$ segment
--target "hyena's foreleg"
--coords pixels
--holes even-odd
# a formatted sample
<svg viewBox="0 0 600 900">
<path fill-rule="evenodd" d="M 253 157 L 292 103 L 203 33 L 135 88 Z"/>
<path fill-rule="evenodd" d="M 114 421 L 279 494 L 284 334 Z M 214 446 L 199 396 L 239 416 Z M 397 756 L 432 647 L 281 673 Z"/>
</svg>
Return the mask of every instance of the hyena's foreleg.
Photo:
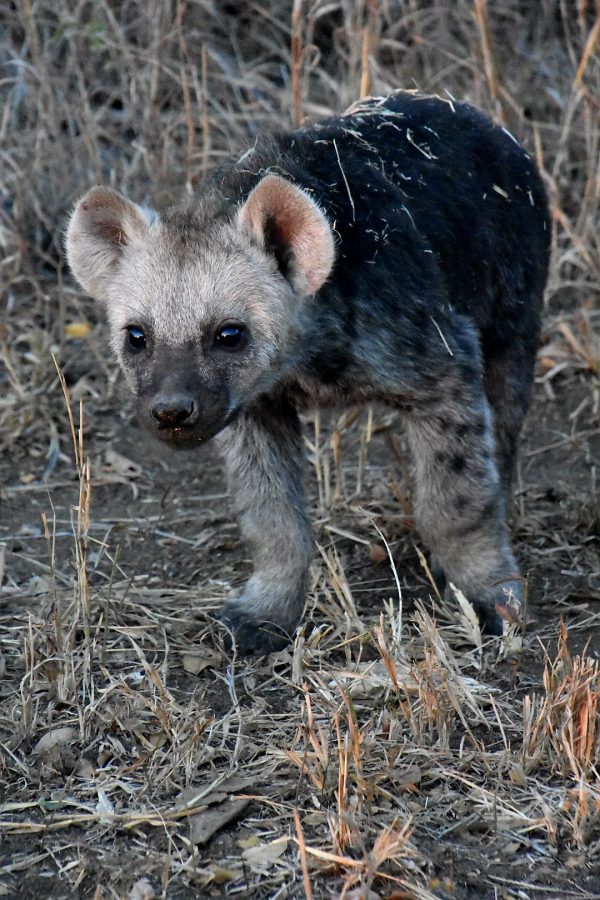
<svg viewBox="0 0 600 900">
<path fill-rule="evenodd" d="M 231 496 L 237 508 L 242 533 L 251 550 L 254 569 L 240 596 L 225 604 L 220 617 L 233 632 L 239 652 L 273 650 L 288 643 L 302 615 L 312 554 L 312 536 L 304 506 L 302 437 L 297 413 L 287 402 L 270 401 L 254 408 L 241 416 L 218 437 L 225 460 Z"/>
<path fill-rule="evenodd" d="M 420 414 L 414 413 L 407 418 L 408 434 L 414 460 L 415 480 L 414 508 L 417 526 L 447 580 L 455 584 L 475 606 L 487 632 L 502 633 L 502 618 L 499 614 L 505 608 L 510 594 L 517 609 L 523 600 L 523 584 L 509 541 L 506 520 L 505 490 L 498 469 L 492 415 L 483 387 L 482 379 L 459 379 L 455 371 L 447 382 L 438 384 L 438 401 Z"/>
</svg>

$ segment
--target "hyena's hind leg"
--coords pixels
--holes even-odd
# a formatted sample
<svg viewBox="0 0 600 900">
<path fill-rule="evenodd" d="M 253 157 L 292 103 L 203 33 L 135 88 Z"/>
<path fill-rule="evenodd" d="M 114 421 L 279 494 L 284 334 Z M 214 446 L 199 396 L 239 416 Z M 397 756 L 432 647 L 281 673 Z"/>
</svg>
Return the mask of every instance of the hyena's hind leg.
<svg viewBox="0 0 600 900">
<path fill-rule="evenodd" d="M 535 358 L 539 339 L 539 330 L 532 314 L 527 335 L 513 334 L 509 337 L 504 333 L 483 332 L 482 341 L 485 392 L 492 412 L 496 462 L 500 480 L 501 496 L 505 517 L 510 505 L 511 487 L 515 471 L 520 433 L 529 407 L 533 382 Z M 444 568 L 438 557 L 432 552 L 430 560 L 430 571 L 440 590 L 447 589 L 447 580 Z"/>
<path fill-rule="evenodd" d="M 481 380 L 475 382 L 458 378 L 455 373 L 447 382 L 439 383 L 439 400 L 425 412 L 412 414 L 407 420 L 407 430 L 413 456 L 415 477 L 414 506 L 417 527 L 432 553 L 436 566 L 443 571 L 446 579 L 460 589 L 476 608 L 484 627 L 489 633 L 501 634 L 503 626 L 501 612 L 505 609 L 509 591 L 518 605 L 523 600 L 523 587 L 508 539 L 504 494 L 496 462 L 492 415 Z"/>
<path fill-rule="evenodd" d="M 230 492 L 238 512 L 242 534 L 250 548 L 254 570 L 238 598 L 226 603 L 219 616 L 234 634 L 237 647 L 241 653 L 279 649 L 290 641 L 303 611 L 313 546 L 310 526 L 305 512 L 303 490 L 303 451 L 300 422 L 295 411 L 287 402 L 271 400 L 242 415 L 217 437 L 225 460 Z"/>
<path fill-rule="evenodd" d="M 496 443 L 496 457 L 501 479 L 505 502 L 509 502 L 511 485 L 515 470 L 519 438 L 527 411 L 530 403 L 538 338 L 537 332 L 527 339 L 517 337 L 507 346 L 496 341 L 493 336 L 483 336 L 483 346 L 485 372 L 484 377 L 486 393 L 493 412 Z"/>
</svg>

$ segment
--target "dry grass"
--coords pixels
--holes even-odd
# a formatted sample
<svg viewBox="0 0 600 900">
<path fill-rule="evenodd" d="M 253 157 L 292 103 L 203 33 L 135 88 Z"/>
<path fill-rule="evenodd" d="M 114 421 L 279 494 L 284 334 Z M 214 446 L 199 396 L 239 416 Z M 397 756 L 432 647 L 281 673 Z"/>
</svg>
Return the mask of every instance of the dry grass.
<svg viewBox="0 0 600 900">
<path fill-rule="evenodd" d="M 0 896 L 129 898 L 217 896 L 387 898 L 600 897 L 600 516 L 598 508 L 599 417 L 600 7 L 584 0 L 488 3 L 483 0 L 218 3 L 209 0 L 21 1 L 0 10 L 0 446 L 2 450 L 0 511 Z M 535 151 L 552 198 L 554 255 L 534 405 L 521 460 L 513 519 L 517 545 L 529 577 L 530 633 L 512 636 L 502 648 L 486 646 L 467 605 L 436 598 L 414 531 L 394 414 L 373 408 L 306 422 L 318 551 L 305 625 L 289 650 L 262 660 L 229 658 L 212 616 L 247 571 L 218 467 L 209 452 L 171 459 L 137 443 L 97 309 L 75 290 L 64 268 L 60 236 L 70 204 L 92 182 L 112 183 L 141 201 L 164 205 L 194 187 L 232 146 L 251 143 L 258 129 L 342 110 L 363 93 L 414 86 L 470 99 L 502 121 Z"/>
</svg>

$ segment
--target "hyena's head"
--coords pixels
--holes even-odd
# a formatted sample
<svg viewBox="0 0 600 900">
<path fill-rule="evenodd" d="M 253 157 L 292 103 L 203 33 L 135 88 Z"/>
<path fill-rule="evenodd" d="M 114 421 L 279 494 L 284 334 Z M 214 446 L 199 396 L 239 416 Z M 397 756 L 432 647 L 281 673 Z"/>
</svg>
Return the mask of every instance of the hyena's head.
<svg viewBox="0 0 600 900">
<path fill-rule="evenodd" d="M 66 246 L 70 267 L 83 288 L 105 304 L 110 324 L 111 341 L 130 388 L 137 397 L 139 419 L 161 438 L 182 446 L 209 439 L 261 394 L 271 389 L 290 364 L 308 298 L 320 288 L 330 273 L 334 259 L 334 237 L 325 216 L 307 193 L 278 175 L 266 175 L 238 208 L 210 198 L 193 209 L 171 212 L 162 217 L 133 203 L 109 188 L 92 188 L 77 204 L 68 226 Z"/>
</svg>

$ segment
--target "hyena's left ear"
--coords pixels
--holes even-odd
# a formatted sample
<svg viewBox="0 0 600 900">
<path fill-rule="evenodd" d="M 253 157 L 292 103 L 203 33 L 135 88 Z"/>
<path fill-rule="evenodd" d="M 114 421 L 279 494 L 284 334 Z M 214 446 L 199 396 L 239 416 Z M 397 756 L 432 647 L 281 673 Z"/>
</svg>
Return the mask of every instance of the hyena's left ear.
<svg viewBox="0 0 600 900">
<path fill-rule="evenodd" d="M 249 227 L 262 246 L 275 257 L 281 271 L 299 293 L 313 294 L 321 287 L 331 272 L 335 255 L 334 239 L 331 228 L 325 216 L 315 201 L 302 189 L 276 175 L 266 175 L 251 192 L 238 214 L 240 222 Z"/>
<path fill-rule="evenodd" d="M 93 187 L 79 200 L 71 216 L 67 230 L 65 243 L 68 261 L 73 274 L 87 293 L 100 300 L 107 300 L 109 284 L 117 269 L 128 245 L 145 234 L 156 215 L 151 211 L 141 208 L 110 188 L 104 187 Z"/>
</svg>

